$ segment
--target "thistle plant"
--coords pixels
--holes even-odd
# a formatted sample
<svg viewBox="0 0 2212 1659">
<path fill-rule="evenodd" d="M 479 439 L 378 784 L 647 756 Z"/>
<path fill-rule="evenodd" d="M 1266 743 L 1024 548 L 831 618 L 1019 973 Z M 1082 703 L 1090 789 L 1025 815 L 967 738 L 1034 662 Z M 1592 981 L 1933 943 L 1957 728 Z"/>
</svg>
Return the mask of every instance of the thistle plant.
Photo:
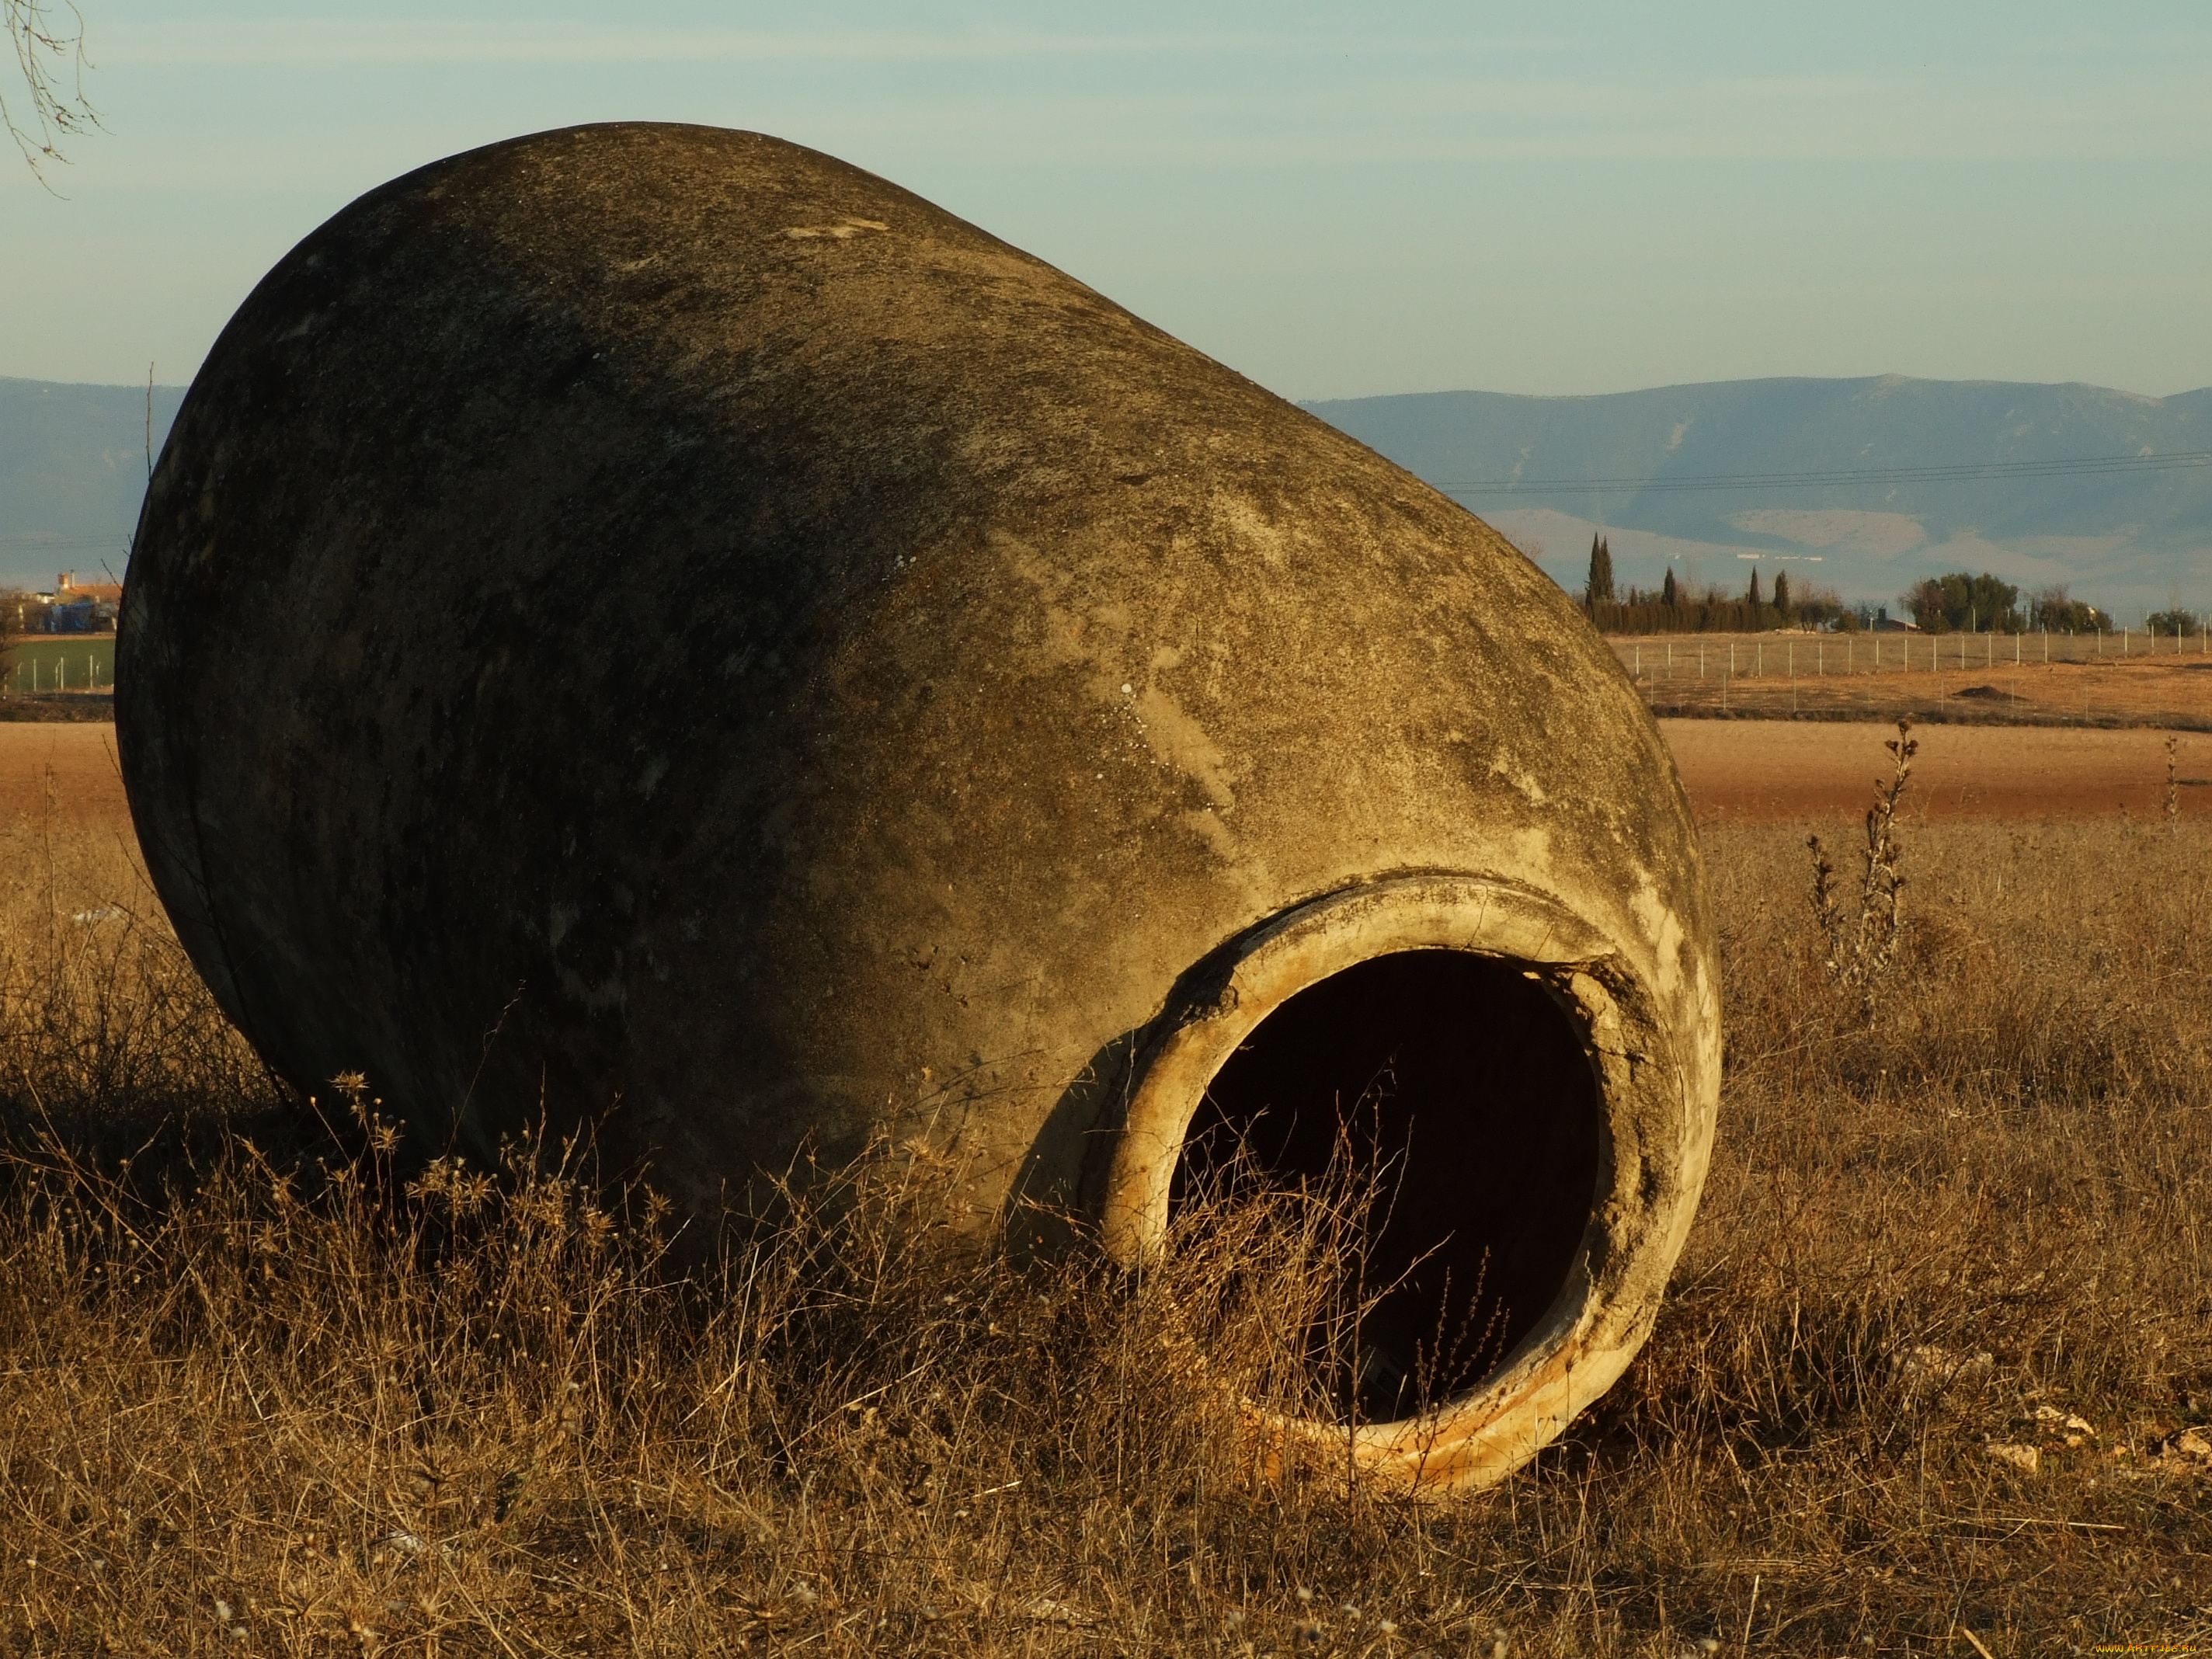
<svg viewBox="0 0 2212 1659">
<path fill-rule="evenodd" d="M 1814 866 L 1809 901 L 1826 945 L 1824 967 L 1835 984 L 1860 996 L 1862 1016 L 1871 1021 L 1877 1006 L 1877 989 L 1893 968 L 1903 934 L 1901 850 L 1895 827 L 1896 815 L 1919 744 L 1910 737 L 1911 721 L 1899 719 L 1896 736 L 1883 745 L 1893 758 L 1890 778 L 1875 780 L 1875 802 L 1865 815 L 1860 891 L 1855 914 L 1847 913 L 1838 896 L 1837 871 L 1818 835 L 1809 836 L 1808 844 Z"/>
</svg>

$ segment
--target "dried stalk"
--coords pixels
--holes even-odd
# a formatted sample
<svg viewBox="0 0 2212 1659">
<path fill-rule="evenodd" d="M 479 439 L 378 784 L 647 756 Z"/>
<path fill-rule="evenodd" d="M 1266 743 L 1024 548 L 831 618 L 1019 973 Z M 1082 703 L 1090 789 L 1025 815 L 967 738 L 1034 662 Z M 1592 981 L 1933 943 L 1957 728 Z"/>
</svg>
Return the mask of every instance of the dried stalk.
<svg viewBox="0 0 2212 1659">
<path fill-rule="evenodd" d="M 1896 831 L 1896 815 L 1919 744 L 1910 737 L 1911 721 L 1899 719 L 1895 737 L 1884 744 L 1893 762 L 1891 777 L 1875 782 L 1875 802 L 1865 816 L 1861 887 L 1856 915 L 1848 915 L 1837 896 L 1835 868 L 1817 834 L 1807 840 L 1814 863 L 1810 902 L 1828 947 L 1823 965 L 1837 985 L 1859 994 L 1863 1017 L 1871 1021 L 1878 1004 L 1877 989 L 1894 966 L 1903 935 L 1901 848 Z"/>
</svg>

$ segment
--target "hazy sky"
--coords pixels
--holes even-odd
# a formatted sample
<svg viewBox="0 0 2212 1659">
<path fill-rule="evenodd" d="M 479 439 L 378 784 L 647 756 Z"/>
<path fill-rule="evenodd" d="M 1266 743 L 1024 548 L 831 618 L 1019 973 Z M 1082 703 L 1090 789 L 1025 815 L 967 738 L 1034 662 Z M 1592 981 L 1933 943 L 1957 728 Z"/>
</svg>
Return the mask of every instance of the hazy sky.
<svg viewBox="0 0 2212 1659">
<path fill-rule="evenodd" d="M 391 176 L 455 150 L 527 131 L 603 118 L 668 118 L 759 129 L 815 146 L 880 173 L 1054 263 L 1281 393 L 1301 398 L 1453 387 L 1574 393 L 1753 375 L 1878 374 L 2093 382 L 2159 394 L 2212 384 L 2212 5 L 2166 3 L 1650 4 L 1296 3 L 895 4 L 443 0 L 410 21 L 384 3 L 197 5 L 192 0 L 82 0 L 104 132 L 80 139 L 49 197 L 12 160 L 0 168 L 0 374 L 112 381 L 186 380 L 231 310 L 281 252 L 349 199 Z"/>
</svg>

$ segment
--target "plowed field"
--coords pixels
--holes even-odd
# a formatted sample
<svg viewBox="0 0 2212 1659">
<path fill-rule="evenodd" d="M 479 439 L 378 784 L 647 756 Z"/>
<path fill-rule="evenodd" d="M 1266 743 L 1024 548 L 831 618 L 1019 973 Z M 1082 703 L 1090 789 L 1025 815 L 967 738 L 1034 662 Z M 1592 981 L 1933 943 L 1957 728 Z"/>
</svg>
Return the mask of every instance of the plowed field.
<svg viewBox="0 0 2212 1659">
<path fill-rule="evenodd" d="M 1930 725 L 1914 729 L 1922 745 L 1906 799 L 1911 814 L 1936 818 L 2027 819 L 2163 815 L 2166 781 L 2166 733 L 2156 730 Z M 1700 820 L 1755 823 L 1855 817 L 1869 803 L 1875 778 L 1889 765 L 1882 746 L 1892 728 L 1875 722 L 1662 719 L 1662 723 Z M 130 830 L 110 724 L 0 724 L 0 814 L 42 817 L 51 799 L 56 828 Z M 2176 733 L 2176 801 L 2184 814 L 2212 811 L 2212 733 Z"/>
<path fill-rule="evenodd" d="M 76 829 L 115 826 L 128 833 L 130 819 L 115 757 L 113 725 L 101 722 L 0 722 L 0 818 L 46 817 L 50 800 L 53 823 Z"/>
<path fill-rule="evenodd" d="M 1905 799 L 1910 814 L 1934 818 L 2025 819 L 2163 816 L 2166 791 L 2166 733 L 2157 730 L 1931 725 L 1913 730 L 1920 745 Z M 1855 816 L 1871 803 L 1875 779 L 1890 769 L 1883 744 L 1894 729 L 1873 722 L 1761 720 L 1662 720 L 1698 818 L 1705 821 L 1771 822 Z M 2185 814 L 2212 810 L 2212 734 L 2175 733 L 2176 807 Z"/>
</svg>

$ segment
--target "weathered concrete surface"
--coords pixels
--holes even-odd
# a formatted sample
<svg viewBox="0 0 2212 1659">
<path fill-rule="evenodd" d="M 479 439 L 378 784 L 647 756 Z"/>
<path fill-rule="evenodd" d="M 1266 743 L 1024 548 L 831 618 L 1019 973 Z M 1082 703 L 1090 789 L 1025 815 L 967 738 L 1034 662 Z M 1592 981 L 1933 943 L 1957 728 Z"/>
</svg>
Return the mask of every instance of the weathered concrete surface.
<svg viewBox="0 0 2212 1659">
<path fill-rule="evenodd" d="M 1222 1012 L 1223 975 L 1291 916 L 1306 943 L 1265 961 L 1327 971 L 1386 941 L 1516 953 L 1543 968 L 1605 1078 L 1607 1150 L 1586 1261 L 1523 1370 L 1540 1417 L 1595 1396 L 1641 1339 L 1702 1182 L 1717 1079 L 1716 959 L 1694 833 L 1664 747 L 1620 668 L 1550 581 L 1477 520 L 1386 461 L 1046 265 L 876 177 L 772 137 L 696 127 L 623 124 L 549 133 L 453 157 L 364 196 L 296 247 L 249 297 L 206 360 L 165 447 L 140 524 L 119 646 L 118 738 L 135 818 L 164 902 L 222 1002 L 274 1065 L 304 1085 L 359 1067 L 428 1141 L 483 1151 L 538 1111 L 602 1114 L 601 1146 L 697 1204 L 812 1141 L 836 1156 L 883 1126 L 922 1127 L 976 1158 L 975 1206 L 996 1214 L 1014 1189 L 1083 1197 L 1138 1252 L 1165 1212 L 1157 1157 L 1114 1133 L 1132 1097 L 1170 1144 L 1196 1098 L 1145 1085 L 1148 1059 Z"/>
</svg>

